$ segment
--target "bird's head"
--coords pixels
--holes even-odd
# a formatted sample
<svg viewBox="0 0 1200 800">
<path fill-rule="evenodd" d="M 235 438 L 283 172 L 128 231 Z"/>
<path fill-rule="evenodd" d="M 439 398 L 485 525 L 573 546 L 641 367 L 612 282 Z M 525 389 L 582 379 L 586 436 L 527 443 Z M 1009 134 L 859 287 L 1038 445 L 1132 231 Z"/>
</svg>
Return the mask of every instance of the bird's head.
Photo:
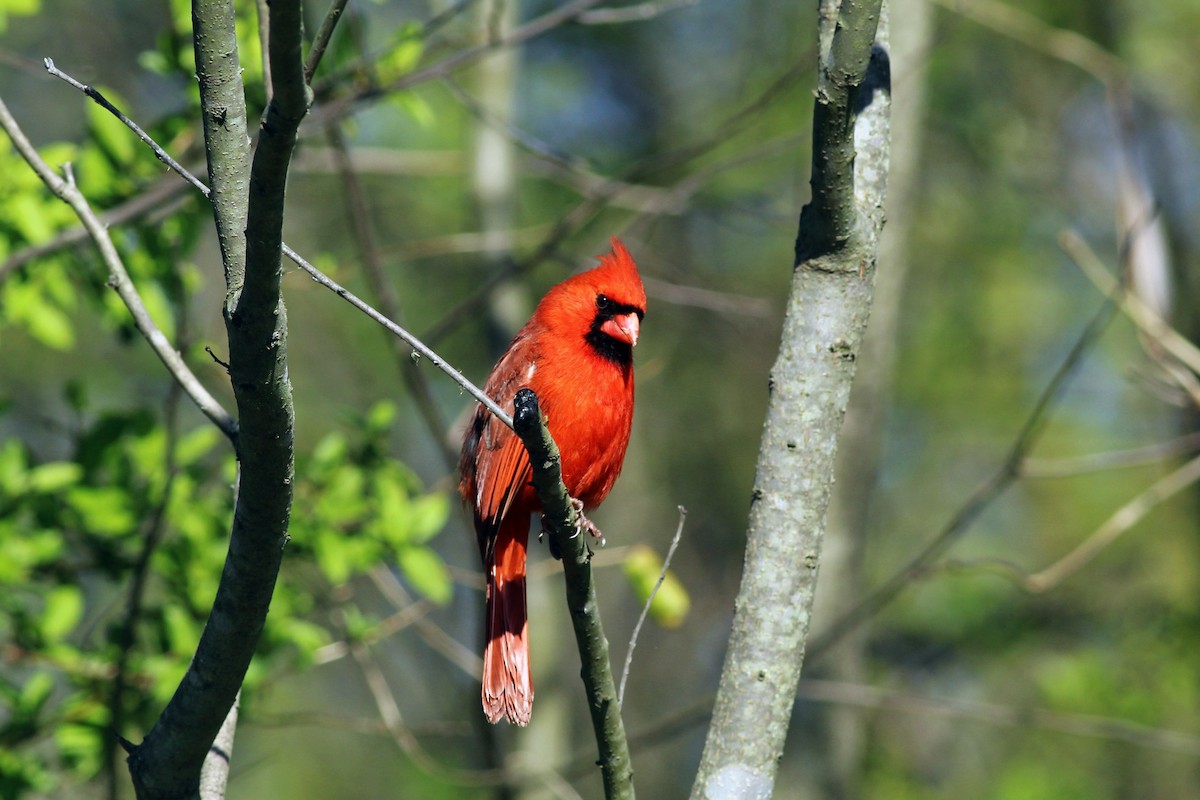
<svg viewBox="0 0 1200 800">
<path fill-rule="evenodd" d="M 616 237 L 611 238 L 612 251 L 600 256 L 600 264 L 594 268 L 568 279 L 550 290 L 539 306 L 538 313 L 549 324 L 565 334 L 582 336 L 595 353 L 608 360 L 624 365 L 632 364 L 632 349 L 637 343 L 646 306 L 646 295 L 637 267 L 627 249 Z"/>
</svg>

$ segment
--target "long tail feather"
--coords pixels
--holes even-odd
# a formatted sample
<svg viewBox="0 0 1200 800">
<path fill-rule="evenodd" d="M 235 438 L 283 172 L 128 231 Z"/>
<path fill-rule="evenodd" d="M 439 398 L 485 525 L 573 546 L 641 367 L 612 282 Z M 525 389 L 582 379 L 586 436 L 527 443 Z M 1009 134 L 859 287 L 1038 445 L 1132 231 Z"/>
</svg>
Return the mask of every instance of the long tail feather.
<svg viewBox="0 0 1200 800">
<path fill-rule="evenodd" d="M 523 727 L 530 720 L 534 695 L 530 671 L 526 601 L 526 551 L 528 536 L 528 515 L 521 515 L 519 519 L 504 519 L 497 534 L 493 561 L 488 572 L 486 626 L 487 640 L 484 655 L 482 690 L 483 709 L 489 722 L 495 723 L 503 719 Z"/>
</svg>

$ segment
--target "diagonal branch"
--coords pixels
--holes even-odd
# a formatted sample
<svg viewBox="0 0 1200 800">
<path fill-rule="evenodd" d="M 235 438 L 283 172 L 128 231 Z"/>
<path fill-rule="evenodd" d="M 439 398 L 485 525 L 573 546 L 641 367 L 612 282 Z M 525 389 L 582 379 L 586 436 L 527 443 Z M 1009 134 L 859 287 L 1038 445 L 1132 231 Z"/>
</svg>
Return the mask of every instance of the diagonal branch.
<svg viewBox="0 0 1200 800">
<path fill-rule="evenodd" d="M 316 282 L 329 289 L 405 342 L 413 350 L 412 359 L 426 358 L 487 408 L 504 424 L 511 427 L 511 418 L 490 398 L 456 369 L 411 333 L 329 278 L 285 243 L 281 243 L 282 254 L 306 271 Z M 157 158 L 165 164 L 212 202 L 216 203 L 212 189 L 174 159 L 134 122 L 122 113 L 97 91 L 86 86 L 55 68 L 54 74 L 81 90 L 92 89 L 85 94 L 116 116 L 152 149 Z M 214 213 L 218 214 L 218 231 L 235 227 L 238 222 L 234 220 L 221 224 L 223 215 L 214 209 Z M 230 237 L 229 241 L 231 249 L 227 264 L 236 260 L 238 239 Z"/>
</svg>

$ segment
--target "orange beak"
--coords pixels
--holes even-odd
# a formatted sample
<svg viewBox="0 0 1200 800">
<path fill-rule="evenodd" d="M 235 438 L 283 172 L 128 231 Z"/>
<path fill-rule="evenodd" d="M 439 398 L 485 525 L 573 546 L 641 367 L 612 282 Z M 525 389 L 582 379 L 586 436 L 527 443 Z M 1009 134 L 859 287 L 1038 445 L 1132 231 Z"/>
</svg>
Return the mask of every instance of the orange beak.
<svg viewBox="0 0 1200 800">
<path fill-rule="evenodd" d="M 628 343 L 632 346 L 636 346 L 640 329 L 640 321 L 636 313 L 632 313 L 615 315 L 603 323 L 600 328 L 602 332 L 616 340 Z"/>
</svg>

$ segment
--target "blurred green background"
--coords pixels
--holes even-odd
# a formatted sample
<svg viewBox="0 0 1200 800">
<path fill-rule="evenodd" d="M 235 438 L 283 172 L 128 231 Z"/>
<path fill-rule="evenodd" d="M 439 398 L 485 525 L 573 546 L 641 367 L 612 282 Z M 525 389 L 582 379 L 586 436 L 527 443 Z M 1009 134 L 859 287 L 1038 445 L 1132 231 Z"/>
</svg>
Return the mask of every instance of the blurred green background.
<svg viewBox="0 0 1200 800">
<path fill-rule="evenodd" d="M 437 79 L 392 92 L 390 83 L 554 8 L 551 2 L 352 2 L 321 71 L 289 186 L 288 244 L 377 306 L 376 267 L 408 327 L 479 382 L 543 292 L 622 236 L 646 276 L 650 306 L 637 353 L 638 405 L 625 473 L 596 519 L 607 535 L 598 587 L 616 666 L 684 505 L 688 511 L 668 597 L 638 641 L 625 706 L 639 791 L 647 798 L 685 797 L 698 760 L 736 592 L 768 370 L 775 356 L 799 211 L 807 196 L 816 6 L 766 0 L 660 1 L 632 21 L 597 12 Z M 859 358 L 860 380 L 822 570 L 817 632 L 903 567 L 1001 466 L 1044 390 L 1105 300 L 1059 244 L 1063 231 L 1077 231 L 1111 272 L 1122 262 L 1181 334 L 1193 340 L 1200 197 L 1200 75 L 1193 50 L 1200 9 L 1193 1 L 897 3 L 892 4 L 893 173 L 871 346 Z M 786 798 L 1188 798 L 1200 783 L 1197 489 L 1191 485 L 1160 503 L 1084 565 L 1041 593 L 1027 592 L 1013 575 L 1037 572 L 1073 550 L 1127 502 L 1189 459 L 1191 439 L 1134 465 L 1085 470 L 1064 458 L 1171 442 L 1195 429 L 1194 403 L 1161 368 L 1156 349 L 1120 314 L 1093 340 L 1047 413 L 1028 472 L 992 499 L 943 559 L 921 573 L 870 622 L 809 659 L 776 792 Z M 476 550 L 447 460 L 469 401 L 430 364 L 413 365 L 375 324 L 287 265 L 299 474 L 291 542 L 261 654 L 247 679 L 229 797 L 600 797 L 592 736 L 559 577 L 543 548 L 534 547 L 530 594 L 537 708 L 528 730 L 482 726 L 475 676 L 482 609 Z M 112 730 L 138 742 L 175 686 L 206 617 L 227 537 L 233 469 L 228 447 L 177 391 L 131 325 L 88 246 L 27 257 L 75 224 L 2 139 L 0 159 L 0 797 L 131 797 Z M 208 387 L 232 408 L 222 367 L 222 277 L 209 215 L 120 124 L 40 67 L 42 57 L 104 92 L 186 164 L 203 169 L 186 2 L 0 0 L 0 95 L 52 165 L 69 161 L 94 207 L 110 211 L 159 190 L 150 212 L 111 228 L 149 308 Z M 253 3 L 240 3 L 248 97 L 256 116 L 264 98 Z M 1163 257 L 1130 258 L 1128 229 L 1158 237 Z M 414 370 L 427 388 L 434 425 L 413 400 Z M 353 96 L 352 113 L 334 120 L 326 111 Z M 310 32 L 326 9 L 307 8 Z"/>
</svg>

